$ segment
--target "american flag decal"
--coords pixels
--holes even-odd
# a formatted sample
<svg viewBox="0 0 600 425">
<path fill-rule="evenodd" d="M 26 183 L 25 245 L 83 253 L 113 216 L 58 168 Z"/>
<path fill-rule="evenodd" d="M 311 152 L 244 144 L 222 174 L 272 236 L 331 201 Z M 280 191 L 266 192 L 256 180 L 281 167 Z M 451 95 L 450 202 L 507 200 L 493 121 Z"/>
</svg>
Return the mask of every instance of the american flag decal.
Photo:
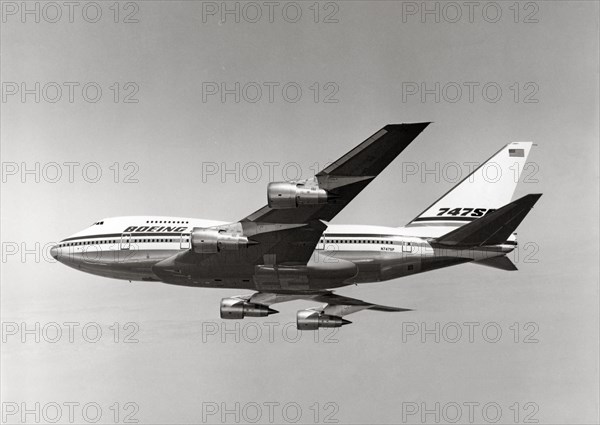
<svg viewBox="0 0 600 425">
<path fill-rule="evenodd" d="M 512 157 L 524 157 L 524 149 L 509 149 L 509 156 Z"/>
</svg>

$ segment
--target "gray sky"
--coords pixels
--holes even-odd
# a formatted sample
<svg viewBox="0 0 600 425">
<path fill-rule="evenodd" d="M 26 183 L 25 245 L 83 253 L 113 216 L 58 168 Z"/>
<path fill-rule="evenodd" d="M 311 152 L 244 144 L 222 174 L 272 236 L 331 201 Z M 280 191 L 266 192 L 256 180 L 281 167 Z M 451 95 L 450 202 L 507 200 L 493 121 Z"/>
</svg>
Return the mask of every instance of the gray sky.
<svg viewBox="0 0 600 425">
<path fill-rule="evenodd" d="M 297 3 L 303 14 L 294 24 L 294 6 L 282 1 L 269 23 L 268 6 L 261 2 L 263 18 L 252 24 L 256 11 L 241 3 L 239 24 L 231 14 L 219 23 L 220 3 L 150 1 L 119 4 L 118 24 L 111 3 L 99 3 L 103 15 L 93 24 L 95 9 L 78 2 L 70 23 L 66 5 L 58 22 L 52 24 L 56 10 L 40 2 L 40 23 L 31 15 L 21 16 L 21 2 L 3 2 L 1 71 L 2 243 L 2 322 L 81 323 L 72 344 L 66 335 L 56 343 L 9 336 L 2 346 L 2 402 L 97 402 L 103 409 L 102 423 L 114 423 L 109 406 L 133 401 L 140 408 L 135 417 L 143 423 L 199 423 L 209 406 L 247 406 L 247 412 L 224 418 L 229 422 L 251 418 L 253 402 L 262 406 L 261 422 L 269 422 L 265 403 L 276 402 L 275 421 L 282 423 L 281 406 L 296 402 L 302 409 L 301 423 L 323 422 L 327 413 L 342 423 L 423 423 L 421 415 L 402 417 L 409 405 L 462 404 L 461 422 L 468 422 L 467 402 L 479 403 L 474 420 L 482 423 L 481 406 L 495 402 L 503 409 L 499 423 L 514 423 L 514 403 L 518 403 L 519 422 L 537 406 L 536 419 L 543 423 L 591 423 L 598 420 L 598 2 L 520 2 L 517 15 L 513 2 L 477 3 L 470 23 L 465 3 L 460 20 L 445 3 L 427 3 L 440 9 L 439 24 L 433 15 L 421 16 L 421 2 L 323 2 L 316 18 L 312 2 Z M 519 229 L 520 249 L 516 273 L 465 265 L 378 284 L 340 289 L 339 293 L 371 301 L 417 309 L 404 315 L 362 312 L 350 317 L 355 323 L 336 333 L 305 334 L 294 344 L 281 331 L 308 302 L 280 304 L 278 316 L 241 322 L 240 342 L 212 327 L 226 326 L 218 317 L 219 300 L 237 291 L 185 288 L 146 282 L 129 283 L 83 274 L 47 259 L 40 247 L 66 237 L 106 216 L 165 215 L 236 221 L 264 205 L 270 166 L 277 181 L 300 167 L 306 178 L 390 122 L 435 121 L 414 143 L 333 222 L 402 226 L 454 184 L 442 176 L 449 163 L 481 162 L 509 141 L 531 140 L 538 144 L 529 156 L 528 182 L 519 184 L 516 195 L 545 193 Z M 465 334 L 457 344 L 408 335 L 412 325 L 435 327 L 453 323 L 478 322 L 473 343 Z M 137 323 L 136 344 L 113 343 L 111 326 L 116 321 L 125 336 L 124 323 Z M 96 344 L 81 339 L 81 326 L 98 322 L 105 334 Z M 485 341 L 480 328 L 493 322 L 504 332 L 498 344 Z M 439 167 L 441 178 L 406 174 L 410 163 L 422 170 Z M 221 83 L 239 92 L 221 98 Z M 271 342 L 265 322 L 277 322 Z M 263 332 L 256 343 L 249 342 L 257 327 Z M 70 161 L 76 164 L 72 183 L 68 175 Z M 222 423 L 220 413 L 203 421 Z M 98 86 L 103 92 L 96 103 L 91 102 Z M 53 183 L 56 162 L 63 174 Z M 422 82 L 431 92 L 421 99 Z M 521 331 L 514 343 L 514 322 Z M 103 172 L 95 184 L 95 166 Z M 41 259 L 22 251 L 37 250 Z M 68 87 L 73 87 L 73 102 L 69 102 Z M 23 87 L 34 92 L 21 98 Z M 263 96 L 254 103 L 258 86 Z M 528 334 L 538 342 L 524 343 Z M 206 15 L 214 5 L 218 15 Z"/>
</svg>

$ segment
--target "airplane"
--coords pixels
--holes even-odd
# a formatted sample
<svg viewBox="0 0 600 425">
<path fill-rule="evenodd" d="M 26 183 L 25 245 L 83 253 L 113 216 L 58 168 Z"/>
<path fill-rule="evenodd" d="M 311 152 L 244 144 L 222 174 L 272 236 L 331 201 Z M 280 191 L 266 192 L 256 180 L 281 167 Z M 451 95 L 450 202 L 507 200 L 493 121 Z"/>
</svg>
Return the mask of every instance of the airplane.
<svg viewBox="0 0 600 425">
<path fill-rule="evenodd" d="M 386 281 L 468 262 L 509 271 L 517 268 L 506 255 L 517 247 L 515 230 L 542 195 L 532 193 L 510 203 L 533 142 L 513 142 L 506 145 L 403 227 L 329 224 L 331 220 L 391 163 L 430 123 L 388 124 L 310 179 L 269 183 L 267 187 L 267 205 L 237 222 L 227 222 L 164 216 L 140 216 L 105 218 L 63 240 L 51 249 L 51 255 L 58 261 L 77 270 L 100 276 L 131 281 L 150 281 L 183 286 L 255 290 L 252 294 L 223 298 L 220 305 L 220 316 L 224 319 L 242 319 L 246 317 L 265 317 L 279 312 L 271 307 L 277 303 L 295 300 L 309 300 L 322 305 L 296 312 L 297 329 L 304 330 L 341 327 L 351 322 L 343 317 L 365 309 L 387 312 L 403 312 L 411 309 L 380 305 L 336 294 L 333 290 L 350 285 Z"/>
</svg>

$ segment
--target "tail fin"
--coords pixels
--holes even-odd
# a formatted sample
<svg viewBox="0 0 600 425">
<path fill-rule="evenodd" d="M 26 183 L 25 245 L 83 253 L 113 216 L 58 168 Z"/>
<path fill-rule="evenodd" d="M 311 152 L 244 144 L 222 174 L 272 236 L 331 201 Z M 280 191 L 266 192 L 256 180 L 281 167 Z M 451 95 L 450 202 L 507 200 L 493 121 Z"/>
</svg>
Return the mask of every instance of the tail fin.
<svg viewBox="0 0 600 425">
<path fill-rule="evenodd" d="M 406 226 L 440 226 L 459 227 L 475 220 L 495 210 L 508 203 L 512 198 L 532 145 L 532 142 L 515 142 L 506 145 L 483 164 L 426 209 Z"/>
<path fill-rule="evenodd" d="M 541 196 L 541 194 L 530 194 L 506 205 L 482 218 L 458 228 L 436 239 L 435 243 L 445 246 L 472 247 L 478 246 L 502 244 L 508 239 Z"/>
</svg>

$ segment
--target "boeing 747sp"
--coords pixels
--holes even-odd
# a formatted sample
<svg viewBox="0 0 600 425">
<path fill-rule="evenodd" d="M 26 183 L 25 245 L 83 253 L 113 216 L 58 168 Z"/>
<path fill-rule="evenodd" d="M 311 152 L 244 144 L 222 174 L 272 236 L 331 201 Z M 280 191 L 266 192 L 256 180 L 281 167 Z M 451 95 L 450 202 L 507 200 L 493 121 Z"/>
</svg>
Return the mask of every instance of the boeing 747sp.
<svg viewBox="0 0 600 425">
<path fill-rule="evenodd" d="M 532 142 L 516 142 L 507 144 L 467 177 L 402 228 L 359 225 L 334 225 L 328 223 L 371 182 L 427 127 L 429 123 L 387 125 L 312 178 L 304 180 L 270 183 L 267 188 L 268 205 L 234 223 L 189 218 L 146 216 L 106 218 L 63 240 L 51 249 L 52 256 L 62 263 L 80 271 L 111 278 L 142 281 L 158 281 L 174 285 L 244 289 L 258 291 L 251 294 L 222 299 L 220 309 L 221 317 L 227 319 L 267 316 L 278 312 L 271 307 L 277 303 L 299 299 L 317 301 L 321 306 L 297 312 L 297 327 L 305 330 L 340 326 L 350 323 L 344 316 L 366 309 L 385 311 L 408 311 L 401 308 L 383 306 L 335 294 L 332 289 L 351 285 L 390 280 L 428 271 L 469 262 L 505 270 L 517 270 L 506 255 L 515 249 L 517 242 L 514 232 L 542 194 L 531 194 L 510 202 L 532 146 Z"/>
</svg>

